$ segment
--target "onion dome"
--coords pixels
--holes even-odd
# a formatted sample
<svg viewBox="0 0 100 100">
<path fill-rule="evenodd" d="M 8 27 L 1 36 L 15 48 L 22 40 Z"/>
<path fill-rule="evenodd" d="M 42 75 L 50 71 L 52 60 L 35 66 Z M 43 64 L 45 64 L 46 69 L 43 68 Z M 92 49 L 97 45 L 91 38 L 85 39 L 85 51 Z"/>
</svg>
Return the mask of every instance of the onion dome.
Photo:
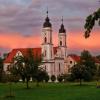
<svg viewBox="0 0 100 100">
<path fill-rule="evenodd" d="M 50 24 L 50 20 L 48 16 L 48 10 L 47 12 L 47 16 L 43 25 L 44 29 L 46 27 L 52 27 L 51 22 Z"/>
<path fill-rule="evenodd" d="M 66 31 L 63 24 L 63 16 L 62 18 L 62 22 L 61 26 L 59 30 L 59 33 L 66 33 Z"/>
</svg>

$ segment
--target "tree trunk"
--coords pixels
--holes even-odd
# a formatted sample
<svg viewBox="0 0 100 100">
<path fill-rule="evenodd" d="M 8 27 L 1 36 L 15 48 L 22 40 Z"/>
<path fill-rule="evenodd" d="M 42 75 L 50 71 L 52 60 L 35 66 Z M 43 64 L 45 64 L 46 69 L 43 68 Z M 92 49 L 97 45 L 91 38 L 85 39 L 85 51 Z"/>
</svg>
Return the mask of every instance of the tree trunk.
<svg viewBox="0 0 100 100">
<path fill-rule="evenodd" d="M 27 85 L 27 89 L 29 89 L 28 80 L 28 78 L 26 83 Z"/>
<path fill-rule="evenodd" d="M 39 87 L 39 82 L 37 80 L 36 86 Z"/>
<path fill-rule="evenodd" d="M 80 87 L 82 84 L 82 80 L 80 78 Z"/>
</svg>

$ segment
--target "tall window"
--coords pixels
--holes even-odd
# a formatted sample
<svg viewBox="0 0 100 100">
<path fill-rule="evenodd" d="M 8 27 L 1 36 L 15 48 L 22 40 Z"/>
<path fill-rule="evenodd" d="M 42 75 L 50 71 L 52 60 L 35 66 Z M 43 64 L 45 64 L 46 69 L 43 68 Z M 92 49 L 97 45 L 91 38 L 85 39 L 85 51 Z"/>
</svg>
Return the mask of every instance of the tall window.
<svg viewBox="0 0 100 100">
<path fill-rule="evenodd" d="M 45 40 L 45 44 L 47 42 L 47 38 L 45 36 L 44 42 Z"/>
<path fill-rule="evenodd" d="M 61 69 L 60 66 L 60 62 L 59 64 L 59 73 Z"/>
<path fill-rule="evenodd" d="M 52 49 L 51 51 L 51 58 L 52 56 Z"/>
<path fill-rule="evenodd" d="M 60 46 L 62 46 L 62 41 L 60 41 Z"/>
<path fill-rule="evenodd" d="M 46 64 L 45 66 L 45 72 L 46 70 Z"/>
<path fill-rule="evenodd" d="M 46 57 L 46 51 L 45 49 L 45 54 L 44 54 Z"/>
</svg>

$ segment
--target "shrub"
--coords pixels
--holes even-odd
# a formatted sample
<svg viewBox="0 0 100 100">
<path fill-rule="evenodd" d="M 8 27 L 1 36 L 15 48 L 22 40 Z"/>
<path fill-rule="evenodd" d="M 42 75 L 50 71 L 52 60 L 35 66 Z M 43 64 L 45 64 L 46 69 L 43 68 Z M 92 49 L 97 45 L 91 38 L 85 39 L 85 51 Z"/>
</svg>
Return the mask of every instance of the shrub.
<svg viewBox="0 0 100 100">
<path fill-rule="evenodd" d="M 51 76 L 51 80 L 53 83 L 56 79 L 56 76 L 54 75 Z"/>
<path fill-rule="evenodd" d="M 47 82 L 49 81 L 49 75 L 47 73 L 44 80 L 46 81 L 44 82 Z"/>
<path fill-rule="evenodd" d="M 64 78 L 63 75 L 58 75 L 57 78 L 58 81 L 61 82 L 62 82 Z"/>
</svg>

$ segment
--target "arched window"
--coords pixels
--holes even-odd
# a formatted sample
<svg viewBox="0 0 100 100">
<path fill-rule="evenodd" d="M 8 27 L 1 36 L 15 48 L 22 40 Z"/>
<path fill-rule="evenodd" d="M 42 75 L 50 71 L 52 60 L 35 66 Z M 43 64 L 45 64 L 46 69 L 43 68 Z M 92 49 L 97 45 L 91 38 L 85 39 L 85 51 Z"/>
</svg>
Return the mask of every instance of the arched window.
<svg viewBox="0 0 100 100">
<path fill-rule="evenodd" d="M 45 36 L 44 40 L 46 44 L 47 41 L 47 38 Z"/>
<path fill-rule="evenodd" d="M 62 46 L 62 41 L 60 41 L 60 46 Z"/>
</svg>

